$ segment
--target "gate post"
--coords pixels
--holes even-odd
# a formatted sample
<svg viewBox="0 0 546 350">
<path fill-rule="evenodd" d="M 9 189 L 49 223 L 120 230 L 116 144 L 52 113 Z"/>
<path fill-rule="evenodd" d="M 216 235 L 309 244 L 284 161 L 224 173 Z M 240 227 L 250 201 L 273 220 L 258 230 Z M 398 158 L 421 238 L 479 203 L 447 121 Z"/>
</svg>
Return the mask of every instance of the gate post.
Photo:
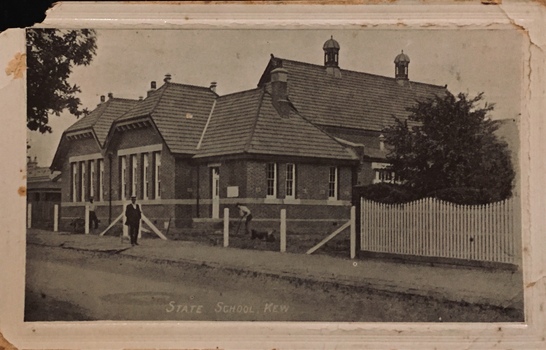
<svg viewBox="0 0 546 350">
<path fill-rule="evenodd" d="M 59 206 L 60 205 L 56 204 L 54 206 L 54 213 L 53 224 L 53 228 L 54 232 L 58 232 L 59 213 Z"/>
<path fill-rule="evenodd" d="M 356 207 L 352 205 L 351 209 L 350 218 L 351 223 L 350 228 L 350 259 L 354 259 L 356 255 Z"/>
<path fill-rule="evenodd" d="M 89 215 L 89 206 L 87 205 L 85 205 L 85 234 L 89 234 L 89 228 L 90 224 Z"/>
<path fill-rule="evenodd" d="M 281 209 L 280 214 L 281 214 L 280 223 L 280 252 L 282 253 L 286 252 L 286 209 Z"/>
</svg>

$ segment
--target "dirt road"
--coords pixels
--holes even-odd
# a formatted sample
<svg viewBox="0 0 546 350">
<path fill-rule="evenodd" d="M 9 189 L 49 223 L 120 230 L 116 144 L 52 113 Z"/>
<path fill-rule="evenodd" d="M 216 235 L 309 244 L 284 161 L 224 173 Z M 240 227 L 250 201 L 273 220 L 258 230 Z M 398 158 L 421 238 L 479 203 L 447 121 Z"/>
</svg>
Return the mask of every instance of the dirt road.
<svg viewBox="0 0 546 350">
<path fill-rule="evenodd" d="M 383 293 L 339 286 L 334 284 L 304 283 L 297 279 L 287 280 L 256 274 L 243 274 L 239 272 L 188 264 L 143 260 L 112 253 L 82 251 L 28 244 L 27 258 L 27 285 L 25 321 L 54 320 L 181 320 L 260 321 L 358 321 L 437 322 L 441 321 L 478 322 L 512 321 L 522 318 L 520 313 L 510 309 L 490 308 L 439 301 L 422 297 Z"/>
</svg>

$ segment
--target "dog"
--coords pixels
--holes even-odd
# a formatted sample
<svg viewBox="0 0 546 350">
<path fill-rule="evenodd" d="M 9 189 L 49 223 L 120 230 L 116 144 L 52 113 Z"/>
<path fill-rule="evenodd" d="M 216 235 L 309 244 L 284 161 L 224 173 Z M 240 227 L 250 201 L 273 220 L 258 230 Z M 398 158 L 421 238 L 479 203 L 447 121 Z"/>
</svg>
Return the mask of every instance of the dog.
<svg viewBox="0 0 546 350">
<path fill-rule="evenodd" d="M 257 231 L 254 229 L 252 229 L 251 232 L 251 239 L 255 239 L 257 238 L 263 240 L 267 242 L 274 242 L 275 240 L 275 235 L 274 237 L 275 230 L 269 230 L 265 232 L 261 232 Z"/>
<path fill-rule="evenodd" d="M 72 226 L 74 234 L 75 233 L 81 233 L 84 231 L 85 227 L 85 220 L 82 218 L 75 218 L 70 224 L 70 226 Z"/>
</svg>

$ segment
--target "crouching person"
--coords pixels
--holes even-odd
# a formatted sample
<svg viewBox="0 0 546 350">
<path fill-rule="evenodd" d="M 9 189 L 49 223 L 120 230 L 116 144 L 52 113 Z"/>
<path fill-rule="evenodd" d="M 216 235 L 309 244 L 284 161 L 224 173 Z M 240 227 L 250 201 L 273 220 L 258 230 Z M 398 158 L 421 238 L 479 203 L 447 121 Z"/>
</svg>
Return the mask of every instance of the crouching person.
<svg viewBox="0 0 546 350">
<path fill-rule="evenodd" d="M 240 203 L 237 203 L 236 206 L 238 207 L 241 219 L 242 220 L 240 221 L 245 220 L 245 231 L 246 235 L 251 233 L 250 224 L 252 219 L 252 215 L 251 212 L 248 207 L 245 206 Z"/>
</svg>

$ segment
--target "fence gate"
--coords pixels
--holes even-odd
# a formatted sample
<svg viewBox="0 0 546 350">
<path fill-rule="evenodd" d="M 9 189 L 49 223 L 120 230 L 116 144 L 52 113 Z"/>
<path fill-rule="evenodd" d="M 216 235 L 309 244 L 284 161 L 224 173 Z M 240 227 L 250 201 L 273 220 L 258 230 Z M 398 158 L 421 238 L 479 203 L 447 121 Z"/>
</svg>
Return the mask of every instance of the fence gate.
<svg viewBox="0 0 546 350">
<path fill-rule="evenodd" d="M 425 199 L 403 204 L 385 204 L 361 199 L 361 250 L 374 252 L 483 261 L 509 263 L 516 263 L 518 229 L 514 207 L 514 199 L 483 205 L 457 205 L 432 198 Z"/>
</svg>

